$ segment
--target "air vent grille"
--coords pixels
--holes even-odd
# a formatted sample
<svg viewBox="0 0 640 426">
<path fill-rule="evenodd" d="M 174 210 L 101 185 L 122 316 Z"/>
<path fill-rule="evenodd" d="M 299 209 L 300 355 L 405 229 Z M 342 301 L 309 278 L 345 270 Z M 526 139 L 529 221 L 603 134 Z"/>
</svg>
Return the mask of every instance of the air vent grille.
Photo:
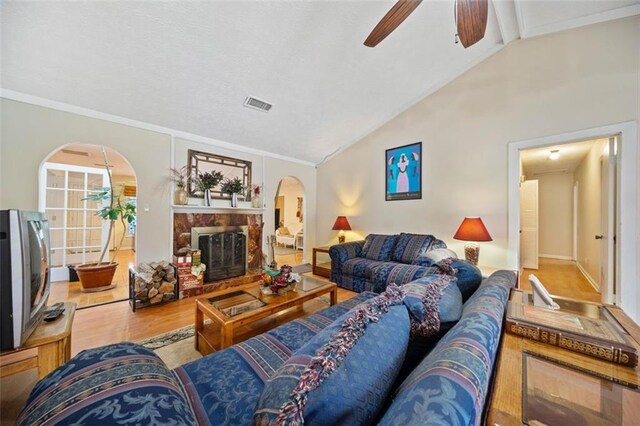
<svg viewBox="0 0 640 426">
<path fill-rule="evenodd" d="M 255 109 L 265 112 L 269 112 L 273 105 L 261 100 L 257 99 L 253 97 L 247 97 L 244 102 L 244 106 Z"/>
</svg>

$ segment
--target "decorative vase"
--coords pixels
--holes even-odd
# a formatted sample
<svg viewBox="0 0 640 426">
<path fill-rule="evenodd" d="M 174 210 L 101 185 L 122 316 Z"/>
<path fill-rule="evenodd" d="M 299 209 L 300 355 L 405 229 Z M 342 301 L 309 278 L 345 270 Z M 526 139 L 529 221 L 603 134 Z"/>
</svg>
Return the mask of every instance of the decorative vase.
<svg viewBox="0 0 640 426">
<path fill-rule="evenodd" d="M 238 194 L 236 193 L 232 193 L 231 196 L 231 207 L 237 207 L 238 205 Z"/>
<path fill-rule="evenodd" d="M 179 187 L 180 188 L 177 188 L 174 194 L 174 204 L 177 205 L 185 205 L 188 203 L 189 195 L 187 191 L 183 188 Z"/>
<path fill-rule="evenodd" d="M 261 208 L 261 200 L 259 195 L 254 195 L 251 199 L 253 209 L 254 208 Z"/>
<path fill-rule="evenodd" d="M 210 189 L 206 189 L 204 192 L 204 206 L 211 206 L 211 198 Z"/>
</svg>

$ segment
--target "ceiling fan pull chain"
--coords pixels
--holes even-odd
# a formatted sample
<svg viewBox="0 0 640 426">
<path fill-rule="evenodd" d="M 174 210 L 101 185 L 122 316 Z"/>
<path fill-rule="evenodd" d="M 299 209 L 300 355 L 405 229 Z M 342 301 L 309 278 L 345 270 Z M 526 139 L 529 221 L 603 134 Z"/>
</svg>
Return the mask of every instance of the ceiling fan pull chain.
<svg viewBox="0 0 640 426">
<path fill-rule="evenodd" d="M 457 1 L 454 1 L 454 23 L 456 30 L 457 30 Z M 457 31 L 454 36 L 454 44 L 458 44 L 459 42 L 459 37 Z"/>
</svg>

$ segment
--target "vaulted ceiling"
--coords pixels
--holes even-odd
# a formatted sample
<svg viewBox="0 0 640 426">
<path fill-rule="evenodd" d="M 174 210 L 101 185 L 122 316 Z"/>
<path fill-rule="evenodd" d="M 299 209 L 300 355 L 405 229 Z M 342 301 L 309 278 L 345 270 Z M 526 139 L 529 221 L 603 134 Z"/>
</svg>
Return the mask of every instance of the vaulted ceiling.
<svg viewBox="0 0 640 426">
<path fill-rule="evenodd" d="M 2 2 L 2 94 L 13 92 L 31 95 L 315 163 L 359 139 L 514 40 L 623 17 L 640 14 L 640 1 L 611 0 L 545 1 L 506 0 L 490 2 L 486 38 L 468 49 L 454 43 L 453 1 L 425 0 L 395 32 L 374 49 L 363 46 L 364 39 L 394 2 L 378 1 L 79 2 Z M 243 100 L 250 95 L 275 105 L 269 113 L 243 107 Z"/>
</svg>

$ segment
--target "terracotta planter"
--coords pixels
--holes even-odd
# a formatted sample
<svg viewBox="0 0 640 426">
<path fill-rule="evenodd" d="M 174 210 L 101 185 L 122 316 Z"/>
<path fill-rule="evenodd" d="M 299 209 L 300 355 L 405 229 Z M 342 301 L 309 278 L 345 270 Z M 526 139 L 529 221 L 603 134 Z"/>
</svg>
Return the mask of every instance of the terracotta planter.
<svg viewBox="0 0 640 426">
<path fill-rule="evenodd" d="M 96 263 L 89 263 L 76 266 L 76 271 L 81 283 L 83 292 L 95 292 L 107 290 L 115 287 L 115 283 L 112 283 L 118 263 L 112 262 L 114 263 L 106 263 L 99 265 Z"/>
</svg>

